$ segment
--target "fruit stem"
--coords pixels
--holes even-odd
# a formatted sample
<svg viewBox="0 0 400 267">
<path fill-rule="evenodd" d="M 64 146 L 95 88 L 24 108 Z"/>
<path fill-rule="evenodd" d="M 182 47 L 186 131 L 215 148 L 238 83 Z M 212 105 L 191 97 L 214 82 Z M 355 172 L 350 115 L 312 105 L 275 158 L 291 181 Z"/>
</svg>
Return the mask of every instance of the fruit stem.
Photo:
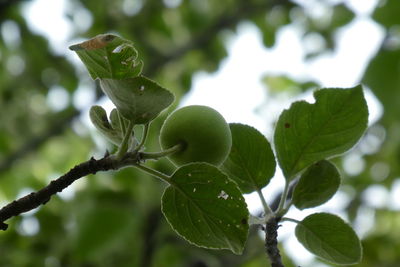
<svg viewBox="0 0 400 267">
<path fill-rule="evenodd" d="M 183 150 L 184 146 L 183 142 L 178 144 L 165 150 L 158 152 L 143 152 L 140 157 L 142 160 L 153 159 L 157 159 L 173 154 Z"/>
<path fill-rule="evenodd" d="M 128 149 L 129 139 L 130 141 L 132 131 L 134 126 L 134 123 L 131 121 L 129 121 L 128 126 L 125 133 L 124 137 L 117 153 L 117 159 L 121 159 L 126 153 Z"/>
<path fill-rule="evenodd" d="M 140 150 L 144 145 L 146 141 L 148 135 L 150 123 L 148 123 L 144 125 L 143 133 L 141 142 L 140 143 L 135 149 L 134 151 L 136 152 L 140 151 Z"/>
<path fill-rule="evenodd" d="M 172 183 L 169 176 L 156 170 L 140 164 L 137 164 L 133 166 L 149 174 L 154 177 L 158 178 L 163 181 L 171 185 Z"/>
</svg>

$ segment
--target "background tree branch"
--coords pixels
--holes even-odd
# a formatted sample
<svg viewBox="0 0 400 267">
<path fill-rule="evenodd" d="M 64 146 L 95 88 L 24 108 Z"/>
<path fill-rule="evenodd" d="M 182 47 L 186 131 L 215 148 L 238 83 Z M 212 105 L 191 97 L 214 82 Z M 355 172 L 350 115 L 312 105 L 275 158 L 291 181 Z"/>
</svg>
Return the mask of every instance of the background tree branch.
<svg viewBox="0 0 400 267">
<path fill-rule="evenodd" d="M 150 59 L 148 66 L 144 71 L 145 76 L 152 77 L 167 64 L 180 58 L 190 51 L 205 46 L 213 40 L 217 34 L 226 29 L 236 25 L 245 18 L 261 12 L 265 12 L 267 8 L 271 8 L 276 5 L 283 5 L 292 6 L 293 4 L 286 0 L 277 0 L 258 3 L 253 3 L 243 0 L 231 14 L 223 14 L 212 23 L 196 34 L 187 43 L 165 55 L 156 55 Z M 75 118 L 81 115 L 82 110 L 71 109 L 65 116 L 63 120 L 58 121 L 48 127 L 40 134 L 31 138 L 13 152 L 8 155 L 0 164 L 0 173 L 9 169 L 16 160 L 21 158 L 38 149 L 51 138 L 63 133 Z M 14 1 L 2 1 L 0 5 L 3 3 L 9 6 Z"/>
</svg>

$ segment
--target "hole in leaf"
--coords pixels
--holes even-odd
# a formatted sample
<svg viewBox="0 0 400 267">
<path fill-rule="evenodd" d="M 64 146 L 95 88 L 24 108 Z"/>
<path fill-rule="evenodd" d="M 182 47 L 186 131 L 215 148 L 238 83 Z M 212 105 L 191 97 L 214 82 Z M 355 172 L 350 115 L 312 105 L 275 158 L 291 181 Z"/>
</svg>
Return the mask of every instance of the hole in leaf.
<svg viewBox="0 0 400 267">
<path fill-rule="evenodd" d="M 122 44 L 118 46 L 111 52 L 114 53 L 119 53 L 123 50 L 124 46 L 123 44 Z"/>
</svg>

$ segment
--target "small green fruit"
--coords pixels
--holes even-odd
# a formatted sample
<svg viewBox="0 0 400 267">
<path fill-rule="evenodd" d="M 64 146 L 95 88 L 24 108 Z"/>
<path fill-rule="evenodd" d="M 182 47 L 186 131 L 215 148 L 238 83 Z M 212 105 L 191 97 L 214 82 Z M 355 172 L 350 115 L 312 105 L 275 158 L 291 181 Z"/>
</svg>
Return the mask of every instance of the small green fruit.
<svg viewBox="0 0 400 267">
<path fill-rule="evenodd" d="M 232 139 L 229 126 L 223 117 L 215 110 L 206 106 L 194 105 L 181 108 L 173 112 L 165 121 L 161 129 L 160 136 L 160 142 L 162 149 L 168 149 L 180 143 L 184 146 L 183 150 L 169 156 L 169 159 L 177 166 L 192 162 L 206 162 L 217 166 L 223 163 L 227 157 L 230 151 L 232 143 Z"/>
</svg>

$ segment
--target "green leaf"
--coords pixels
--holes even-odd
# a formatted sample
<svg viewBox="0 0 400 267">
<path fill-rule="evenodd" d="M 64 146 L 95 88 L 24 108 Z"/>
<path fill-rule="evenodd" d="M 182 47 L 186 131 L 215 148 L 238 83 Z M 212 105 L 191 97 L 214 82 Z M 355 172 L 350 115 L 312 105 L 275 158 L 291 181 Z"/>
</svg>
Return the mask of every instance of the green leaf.
<svg viewBox="0 0 400 267">
<path fill-rule="evenodd" d="M 192 244 L 202 247 L 216 249 L 228 249 L 237 254 L 241 254 L 243 250 L 248 233 L 249 228 L 248 221 L 249 215 L 246 204 L 242 195 L 236 184 L 231 180 L 215 166 L 205 163 L 192 163 L 181 167 L 171 176 L 171 185 L 166 189 L 162 198 L 162 210 L 169 223 L 176 232 Z"/>
<path fill-rule="evenodd" d="M 113 128 L 123 133 L 126 130 L 124 130 L 127 124 L 127 122 L 125 125 L 125 119 L 121 118 L 122 119 L 121 121 L 123 125 L 122 127 L 121 125 L 119 116 L 118 111 L 115 107 L 110 113 L 110 123 Z"/>
<path fill-rule="evenodd" d="M 286 179 L 292 180 L 296 174 L 314 162 L 343 153 L 355 145 L 362 135 L 367 127 L 368 115 L 368 108 L 363 93 L 362 88 L 360 85 L 350 89 L 325 89 L 317 90 L 314 94 L 316 101 L 312 104 L 302 101 L 293 103 L 289 109 L 283 111 L 279 118 L 275 132 L 274 139 L 278 161 Z"/>
<path fill-rule="evenodd" d="M 310 166 L 302 175 L 299 181 L 294 190 L 292 199 L 295 206 L 300 210 L 304 209 L 318 206 L 324 203 L 330 199 L 336 192 L 340 184 L 340 175 L 337 169 L 333 164 L 326 160 L 322 160 Z"/>
<path fill-rule="evenodd" d="M 122 38 L 111 34 L 102 34 L 82 43 L 70 46 L 71 50 L 75 51 L 87 68 L 90 74 L 93 79 L 102 78 L 123 79 L 137 76 L 141 73 L 143 62 L 137 60 L 138 54 L 131 41 Z"/>
<path fill-rule="evenodd" d="M 122 135 L 120 131 L 113 128 L 111 124 L 109 123 L 106 112 L 102 107 L 96 105 L 91 107 L 89 114 L 90 118 L 92 122 L 96 128 L 98 130 L 113 143 L 116 145 L 120 144 L 122 140 Z"/>
<path fill-rule="evenodd" d="M 296 236 L 300 243 L 308 250 L 317 256 L 335 264 L 341 264 L 345 265 L 350 264 L 355 264 L 360 262 L 362 257 L 362 249 L 360 241 L 352 228 L 338 216 L 327 213 L 317 213 L 308 216 L 297 225 L 295 231 Z"/>
<path fill-rule="evenodd" d="M 159 113 L 170 105 L 174 100 L 174 95 L 170 92 L 153 81 L 142 76 L 122 80 L 108 79 L 100 79 L 100 85 L 105 93 L 115 105 L 122 116 L 136 124 L 145 124 L 157 117 Z"/>
<path fill-rule="evenodd" d="M 251 126 L 233 123 L 229 125 L 231 130 L 232 138 L 232 147 L 228 157 L 221 167 L 222 170 L 233 180 L 237 183 L 242 192 L 249 193 L 261 189 L 267 185 L 275 172 L 276 163 L 275 158 L 270 145 L 266 138 L 261 133 Z"/>
</svg>

